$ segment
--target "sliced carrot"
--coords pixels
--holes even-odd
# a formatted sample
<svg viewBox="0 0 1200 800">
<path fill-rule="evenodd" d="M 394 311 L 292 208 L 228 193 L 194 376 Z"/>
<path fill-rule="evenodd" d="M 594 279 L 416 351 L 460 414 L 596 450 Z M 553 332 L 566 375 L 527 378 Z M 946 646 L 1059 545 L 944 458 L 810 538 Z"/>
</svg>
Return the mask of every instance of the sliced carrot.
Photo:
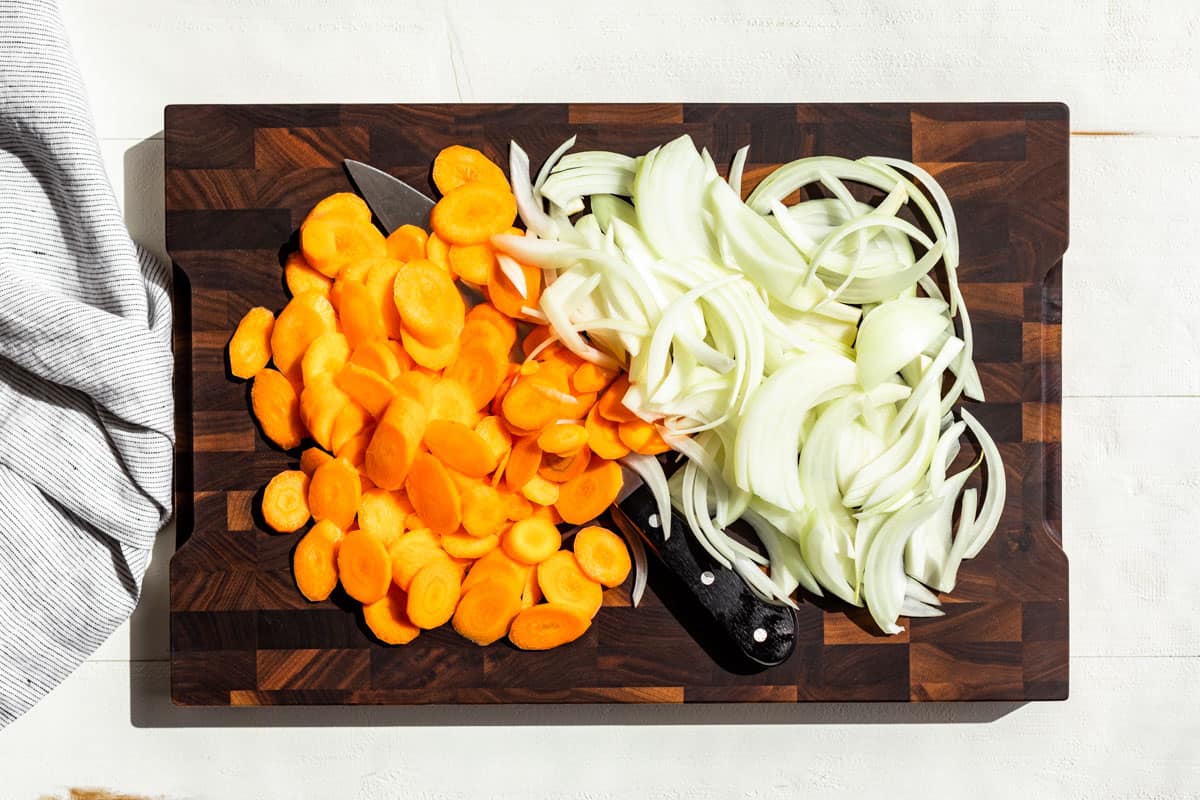
<svg viewBox="0 0 1200 800">
<path fill-rule="evenodd" d="M 486 441 L 469 427 L 459 422 L 435 419 L 427 426 L 424 437 L 424 442 L 431 452 L 447 466 L 470 477 L 479 478 L 489 473 L 495 466 L 491 448 Z"/>
<path fill-rule="evenodd" d="M 479 287 L 486 286 L 496 255 L 490 244 L 486 243 L 467 245 L 451 245 L 449 252 L 449 261 L 452 268 L 460 279 Z"/>
<path fill-rule="evenodd" d="M 509 185 L 504 173 L 500 168 L 479 150 L 461 145 L 451 145 L 441 150 L 433 161 L 432 175 L 433 181 L 439 192 L 444 195 L 467 183 L 474 182 L 490 183 L 508 190 Z"/>
<path fill-rule="evenodd" d="M 507 490 L 503 493 L 504 507 L 506 515 L 509 520 L 516 521 L 527 519 L 533 514 L 534 510 L 530 501 L 518 492 Z"/>
<path fill-rule="evenodd" d="M 342 538 L 337 557 L 339 579 L 347 594 L 364 604 L 374 603 L 385 595 L 392 581 L 391 561 L 381 540 L 369 531 L 358 529 L 347 532 Z"/>
<path fill-rule="evenodd" d="M 476 585 L 485 581 L 495 581 L 501 583 L 514 595 L 520 595 L 526 582 L 530 568 L 510 558 L 502 548 L 497 547 L 478 559 L 471 565 L 462 585 L 462 592 L 467 592 Z"/>
<path fill-rule="evenodd" d="M 463 184 L 444 194 L 431 211 L 430 222 L 432 228 L 440 238 L 453 245 L 469 245 L 487 242 L 492 235 L 503 232 L 511 226 L 516 217 L 516 200 L 509 188 L 482 182 L 473 182 Z"/>
<path fill-rule="evenodd" d="M 657 429 L 653 424 L 640 419 L 619 423 L 618 435 L 621 441 L 634 452 L 646 455 L 655 455 L 668 452 L 671 448 L 662 438 Z"/>
<path fill-rule="evenodd" d="M 444 378 L 433 385 L 430 418 L 458 422 L 472 429 L 482 418 L 476 410 L 469 392 L 460 382 L 449 378 Z"/>
<path fill-rule="evenodd" d="M 493 471 L 512 448 L 512 437 L 503 425 L 499 417 L 493 416 L 487 416 L 477 423 L 474 430 L 487 444 L 492 455 Z"/>
<path fill-rule="evenodd" d="M 556 527 L 543 519 L 532 517 L 513 524 L 505 533 L 501 541 L 501 546 L 509 557 L 522 564 L 535 565 L 547 559 L 562 546 L 562 537 Z"/>
<path fill-rule="evenodd" d="M 404 349 L 401 341 L 397 339 L 390 339 L 385 343 L 395 356 L 400 367 L 401 373 L 408 370 L 412 370 L 416 366 L 410 355 Z"/>
<path fill-rule="evenodd" d="M 558 500 L 560 493 L 560 488 L 559 484 L 549 481 L 539 475 L 535 475 L 521 488 L 521 493 L 534 504 L 542 506 L 551 506 Z"/>
<path fill-rule="evenodd" d="M 412 642 L 419 634 L 421 629 L 411 622 L 407 614 L 407 593 L 393 584 L 384 596 L 375 602 L 363 606 L 364 620 L 374 636 L 385 644 L 402 645 Z"/>
<path fill-rule="evenodd" d="M 505 419 L 515 427 L 526 430 L 539 430 L 559 418 L 563 412 L 564 404 L 571 402 L 573 398 L 559 387 L 547 382 L 539 376 L 520 379 L 505 394 L 501 408 Z"/>
<path fill-rule="evenodd" d="M 574 392 L 579 393 L 600 392 L 609 386 L 617 377 L 617 372 L 597 366 L 590 362 L 584 362 L 571 374 L 571 386 Z"/>
<path fill-rule="evenodd" d="M 512 349 L 517 337 L 517 330 L 516 325 L 510 317 L 501 313 L 489 303 L 479 303 L 470 309 L 466 316 L 467 324 L 477 321 L 485 322 L 491 325 L 501 334 L 505 353 Z"/>
<path fill-rule="evenodd" d="M 404 369 L 393 348 L 391 340 L 377 340 L 361 344 L 349 357 L 349 363 L 355 364 L 380 375 L 389 381 L 394 381 Z"/>
<path fill-rule="evenodd" d="M 527 358 L 544 342 L 554 336 L 553 331 L 548 325 L 537 325 L 532 328 L 522 341 L 522 351 Z"/>
<path fill-rule="evenodd" d="M 300 462 L 300 470 L 311 478 L 312 475 L 318 467 L 327 462 L 333 460 L 334 457 L 319 447 L 314 446 L 306 449 L 301 453 Z"/>
<path fill-rule="evenodd" d="M 322 373 L 306 384 L 299 400 L 299 411 L 304 424 L 315 441 L 326 450 L 332 450 L 332 430 L 337 418 L 344 408 L 353 401 L 335 383 L 333 375 Z"/>
<path fill-rule="evenodd" d="M 380 421 L 365 454 L 364 469 L 368 477 L 379 486 L 390 490 L 397 490 L 404 486 L 412 464 L 418 453 L 426 425 L 426 410 L 408 396 L 399 396 L 391 404 Z"/>
<path fill-rule="evenodd" d="M 441 536 L 441 545 L 449 555 L 459 559 L 472 560 L 480 558 L 498 547 L 500 537 L 494 534 L 484 537 L 476 537 L 464 532 L 456 532 Z"/>
<path fill-rule="evenodd" d="M 629 447 L 622 442 L 619 436 L 619 424 L 601 417 L 598 404 L 588 411 L 585 426 L 588 436 L 588 446 L 598 457 L 610 460 L 616 460 L 630 453 Z"/>
<path fill-rule="evenodd" d="M 313 526 L 298 544 L 293 554 L 293 574 L 300 592 L 310 601 L 317 602 L 327 599 L 337 585 L 338 579 L 338 569 L 337 558 L 342 531 L 330 521 L 320 521 Z"/>
<path fill-rule="evenodd" d="M 339 313 L 343 331 L 352 350 L 365 342 L 387 338 L 389 332 L 372 292 L 364 282 L 352 281 L 345 284 L 340 297 Z"/>
<path fill-rule="evenodd" d="M 381 417 L 397 393 L 392 383 L 383 376 L 357 364 L 347 363 L 339 372 L 335 379 L 339 387 L 375 417 Z"/>
<path fill-rule="evenodd" d="M 513 445 L 505 472 L 505 482 L 509 489 L 518 492 L 536 475 L 541 463 L 542 452 L 537 444 L 536 437 L 526 436 L 516 440 Z"/>
<path fill-rule="evenodd" d="M 335 449 L 334 454 L 337 458 L 348 462 L 361 472 L 364 468 L 365 454 L 374 435 L 374 426 L 370 425 L 342 443 L 340 448 Z"/>
<path fill-rule="evenodd" d="M 325 197 L 314 206 L 306 217 L 305 221 L 326 217 L 339 217 L 362 223 L 371 223 L 371 212 L 365 201 L 359 196 L 351 192 L 338 192 Z"/>
<path fill-rule="evenodd" d="M 420 628 L 429 629 L 438 627 L 452 618 L 460 596 L 461 573 L 458 567 L 447 560 L 434 560 L 417 572 L 410 583 L 408 593 L 407 610 L 409 619 Z"/>
<path fill-rule="evenodd" d="M 304 435 L 304 425 L 300 416 L 300 406 L 295 389 L 285 376 L 276 370 L 267 368 L 257 373 L 251 387 L 251 402 L 253 413 L 266 437 L 280 447 L 286 450 L 298 447 Z"/>
<path fill-rule="evenodd" d="M 639 418 L 625 406 L 622 401 L 629 388 L 628 378 L 621 374 L 599 398 L 597 405 L 600 416 L 612 422 L 630 422 Z"/>
<path fill-rule="evenodd" d="M 457 277 L 453 272 L 449 260 L 449 249 L 450 245 L 436 234 L 431 232 L 428 237 L 426 248 L 425 258 L 447 273 L 453 279 Z"/>
<path fill-rule="evenodd" d="M 343 530 L 349 529 L 355 517 L 361 496 L 361 485 L 357 471 L 349 462 L 341 459 L 335 459 L 317 468 L 310 482 L 308 502 L 313 518 L 318 521 L 328 519 Z"/>
<path fill-rule="evenodd" d="M 411 511 L 411 505 L 402 493 L 378 488 L 362 491 L 357 513 L 358 526 L 375 534 L 383 541 L 386 548 L 399 539 L 404 532 L 406 515 Z"/>
<path fill-rule="evenodd" d="M 482 537 L 499 533 L 508 521 L 505 504 L 498 490 L 486 484 L 480 484 L 461 492 L 463 511 L 462 527 L 467 533 L 476 537 Z"/>
<path fill-rule="evenodd" d="M 265 487 L 262 503 L 262 511 L 264 519 L 271 528 L 282 533 L 296 532 L 308 522 L 310 515 L 307 499 L 309 477 L 301 470 L 289 470 L 276 474 Z"/>
<path fill-rule="evenodd" d="M 487 286 L 487 294 L 490 301 L 500 312 L 515 319 L 525 319 L 524 307 L 536 308 L 540 297 L 542 278 L 541 268 L 517 263 L 524 275 L 526 286 L 526 293 L 520 293 L 500 266 L 501 259 L 508 256 L 498 256 L 495 267 L 489 275 Z"/>
<path fill-rule="evenodd" d="M 538 564 L 538 581 L 541 590 L 548 602 L 577 608 L 589 619 L 593 618 L 601 606 L 603 598 L 603 591 L 601 585 L 586 574 L 580 567 L 573 553 L 566 550 L 559 550 Z"/>
<path fill-rule="evenodd" d="M 615 501 L 623 482 L 623 478 L 620 465 L 613 461 L 593 459 L 586 470 L 580 475 L 562 484 L 555 508 L 565 521 L 574 525 L 580 525 L 588 522 L 598 516 Z"/>
<path fill-rule="evenodd" d="M 324 215 L 304 222 L 300 229 L 300 241 L 301 249 L 308 263 L 324 275 L 334 279 L 347 263 L 373 257 L 386 255 L 386 246 L 384 237 L 372 223 L 340 216 Z"/>
<path fill-rule="evenodd" d="M 289 254 L 286 260 L 284 269 L 285 275 L 285 282 L 289 293 L 293 296 L 307 292 L 316 292 L 328 296 L 332 285 L 332 280 L 315 269 L 305 260 L 302 252 L 296 251 Z"/>
<path fill-rule="evenodd" d="M 395 339 L 400 337 L 402 329 L 402 320 L 393 300 L 395 277 L 405 263 L 392 258 L 382 258 L 371 261 L 364 278 L 364 283 L 373 303 L 375 314 L 380 320 L 387 337 Z"/>
<path fill-rule="evenodd" d="M 405 263 L 416 259 L 425 258 L 428 235 L 423 228 L 410 224 L 406 224 L 401 226 L 388 235 L 386 241 L 386 247 L 389 257 Z"/>
<path fill-rule="evenodd" d="M 266 307 L 253 307 L 240 320 L 228 344 L 228 350 L 231 373 L 236 377 L 244 379 L 252 378 L 265 368 L 271 359 L 271 338 L 276 316 Z"/>
<path fill-rule="evenodd" d="M 588 435 L 586 430 L 583 426 L 572 423 L 564 423 L 547 426 L 538 437 L 538 445 L 544 451 L 558 455 L 570 455 L 576 453 L 587 443 Z"/>
<path fill-rule="evenodd" d="M 433 401 L 434 387 L 437 381 L 432 375 L 420 370 L 411 370 L 403 373 L 393 380 L 393 384 L 397 389 L 398 396 L 403 395 L 413 400 L 423 409 L 431 408 Z"/>
<path fill-rule="evenodd" d="M 429 347 L 441 347 L 459 335 L 465 323 L 465 304 L 455 285 L 447 273 L 428 260 L 420 259 L 406 263 L 395 277 L 393 300 L 403 322 L 403 328 Z"/>
<path fill-rule="evenodd" d="M 504 583 L 496 580 L 487 580 L 475 586 L 463 594 L 453 615 L 452 622 L 455 631 L 465 638 L 481 646 L 490 644 L 504 637 L 507 633 L 511 623 L 521 609 L 520 595 L 511 591 Z"/>
<path fill-rule="evenodd" d="M 441 547 L 438 537 L 426 528 L 413 529 L 402 535 L 393 545 L 390 550 L 392 569 L 392 579 L 395 584 L 406 591 L 409 587 L 412 579 L 424 566 L 438 559 L 448 560 L 449 556 Z"/>
<path fill-rule="evenodd" d="M 330 445 L 335 455 L 342 449 L 345 443 L 371 425 L 373 421 L 371 414 L 358 403 L 352 401 L 345 406 L 335 419 L 330 435 Z"/>
<path fill-rule="evenodd" d="M 458 381 L 467 389 L 475 409 L 481 409 L 487 406 L 499 389 L 507 374 L 507 352 L 498 342 L 492 341 L 467 340 L 463 345 L 453 363 L 448 366 L 445 372 L 445 377 Z M 498 340 L 500 334 L 495 334 Z"/>
<path fill-rule="evenodd" d="M 342 299 L 346 286 L 352 283 L 364 283 L 372 260 L 363 260 L 361 261 L 353 261 L 343 266 L 330 288 L 328 295 L 331 304 L 339 314 L 343 313 L 342 304 Z"/>
<path fill-rule="evenodd" d="M 528 568 L 525 578 L 524 585 L 521 592 L 521 604 L 522 608 L 528 608 L 541 602 L 543 598 L 540 587 L 537 581 L 537 566 Z"/>
<path fill-rule="evenodd" d="M 285 374 L 290 374 L 300 366 L 300 362 L 312 341 L 325 332 L 337 330 L 337 317 L 333 307 L 324 295 L 314 292 L 307 292 L 294 296 L 279 314 L 272 329 L 270 340 L 272 357 L 278 370 Z"/>
<path fill-rule="evenodd" d="M 445 467 L 436 457 L 426 453 L 419 453 L 413 460 L 405 485 L 408 496 L 416 511 L 433 532 L 444 535 L 454 533 L 461 524 L 461 501 L 458 492 Z"/>
<path fill-rule="evenodd" d="M 563 519 L 554 506 L 535 506 L 531 516 L 542 517 L 549 521 L 553 524 L 557 526 L 563 523 Z"/>
<path fill-rule="evenodd" d="M 336 375 L 346 363 L 350 355 L 350 347 L 346 338 L 340 331 L 332 330 L 321 334 L 310 343 L 301 360 L 301 371 L 305 385 L 311 385 L 318 375 L 324 373 Z"/>
<path fill-rule="evenodd" d="M 582 571 L 592 579 L 607 587 L 615 587 L 621 585 L 626 579 L 631 569 L 631 559 L 625 542 L 609 529 L 597 526 L 589 526 L 578 532 L 573 541 L 573 549 L 575 557 Z"/>
<path fill-rule="evenodd" d="M 508 633 L 508 637 L 512 644 L 523 650 L 548 650 L 574 641 L 584 634 L 590 626 L 590 618 L 574 607 L 561 605 L 554 603 L 545 603 L 523 609 L 513 620 Z"/>
<path fill-rule="evenodd" d="M 445 344 L 437 347 L 430 347 L 425 344 L 415 335 L 404 329 L 401 336 L 403 347 L 415 363 L 430 370 L 440 370 L 451 364 L 459 352 L 460 344 L 459 339 L 452 339 Z"/>
<path fill-rule="evenodd" d="M 538 474 L 541 478 L 554 483 L 564 483 L 577 477 L 583 473 L 589 465 L 591 460 L 591 450 L 586 446 L 566 457 L 548 453 L 544 454 Z"/>
<path fill-rule="evenodd" d="M 502 408 L 504 399 L 508 391 L 520 377 L 521 365 L 513 363 L 510 363 L 507 368 L 506 376 L 491 403 L 490 410 L 492 414 L 503 418 Z"/>
</svg>

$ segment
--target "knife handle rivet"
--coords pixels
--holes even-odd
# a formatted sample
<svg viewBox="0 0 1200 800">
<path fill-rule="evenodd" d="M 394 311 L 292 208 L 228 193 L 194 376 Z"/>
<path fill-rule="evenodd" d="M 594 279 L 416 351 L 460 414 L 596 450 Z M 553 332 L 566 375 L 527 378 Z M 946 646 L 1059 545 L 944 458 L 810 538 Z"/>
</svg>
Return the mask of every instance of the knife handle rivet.
<svg viewBox="0 0 1200 800">
<path fill-rule="evenodd" d="M 659 528 L 659 518 L 657 514 L 651 514 L 648 519 L 648 525 L 653 528 Z"/>
<path fill-rule="evenodd" d="M 715 580 L 715 575 L 710 571 L 704 571 L 700 576 L 701 583 L 705 585 L 712 585 Z"/>
<path fill-rule="evenodd" d="M 755 629 L 752 634 L 753 638 L 755 642 L 761 643 L 765 641 L 767 637 L 767 631 L 761 627 Z"/>
</svg>

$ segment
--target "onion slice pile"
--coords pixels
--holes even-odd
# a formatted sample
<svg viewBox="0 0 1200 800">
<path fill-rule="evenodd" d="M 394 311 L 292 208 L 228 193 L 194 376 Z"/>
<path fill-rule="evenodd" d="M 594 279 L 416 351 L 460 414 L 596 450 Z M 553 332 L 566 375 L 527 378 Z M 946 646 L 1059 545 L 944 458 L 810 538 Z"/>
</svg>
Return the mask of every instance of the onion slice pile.
<svg viewBox="0 0 1200 800">
<path fill-rule="evenodd" d="M 796 588 L 866 606 L 882 631 L 897 634 L 899 618 L 940 615 L 938 592 L 953 591 L 960 562 L 978 554 L 998 526 L 1006 494 L 1000 452 L 982 425 L 964 409 L 954 418 L 959 398 L 984 399 L 972 357 L 973 332 L 957 279 L 959 248 L 956 220 L 945 193 L 925 170 L 899 159 L 815 157 L 788 162 L 761 180 L 743 202 L 740 187 L 748 150 L 740 149 L 725 181 L 708 155 L 684 135 L 637 158 L 604 151 L 569 153 L 573 140 L 558 148 L 532 180 L 528 156 L 512 142 L 511 179 L 528 236 L 494 236 L 499 258 L 541 267 L 547 280 L 538 307 L 563 345 L 587 361 L 627 369 L 631 387 L 622 402 L 638 417 L 656 423 L 665 440 L 687 460 L 668 481 L 656 459 L 633 458 L 625 462 L 651 485 L 665 523 L 670 503 L 687 520 L 688 530 L 720 564 L 737 572 L 754 592 L 788 604 Z M 966 431 L 979 443 L 980 461 L 948 475 Z M 724 532 L 734 520 L 744 519 L 761 540 L 766 557 Z M 986 473 L 985 494 L 966 484 L 981 463 Z M 798 191 L 808 199 L 784 205 Z"/>
</svg>

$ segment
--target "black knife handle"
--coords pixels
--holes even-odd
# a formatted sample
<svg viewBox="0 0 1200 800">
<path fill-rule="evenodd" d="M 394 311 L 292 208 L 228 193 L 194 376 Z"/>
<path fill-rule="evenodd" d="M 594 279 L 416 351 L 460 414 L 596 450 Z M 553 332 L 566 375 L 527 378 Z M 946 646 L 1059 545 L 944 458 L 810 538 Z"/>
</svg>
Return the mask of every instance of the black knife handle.
<svg viewBox="0 0 1200 800">
<path fill-rule="evenodd" d="M 656 502 L 650 488 L 641 486 L 619 504 L 612 516 L 627 535 L 640 535 L 661 564 L 678 579 L 678 583 L 691 596 L 715 629 L 749 660 L 765 666 L 774 666 L 786 660 L 794 650 L 796 633 L 796 616 L 790 607 L 766 602 L 752 592 L 735 572 L 716 563 L 689 532 L 686 520 L 673 511 L 670 539 L 664 539 Z"/>
</svg>

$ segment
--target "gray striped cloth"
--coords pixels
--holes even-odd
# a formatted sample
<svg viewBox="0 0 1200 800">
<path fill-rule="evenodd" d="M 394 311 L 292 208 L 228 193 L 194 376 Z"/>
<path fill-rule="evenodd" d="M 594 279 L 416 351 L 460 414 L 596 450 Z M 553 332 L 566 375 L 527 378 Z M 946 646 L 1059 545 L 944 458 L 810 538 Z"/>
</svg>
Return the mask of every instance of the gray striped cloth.
<svg viewBox="0 0 1200 800">
<path fill-rule="evenodd" d="M 0 0 L 0 727 L 7 725 L 70 674 L 133 611 L 154 538 L 171 513 L 173 426 L 170 279 L 167 269 L 131 241 L 107 179 L 79 76 L 55 4 L 47 0 Z"/>
</svg>

